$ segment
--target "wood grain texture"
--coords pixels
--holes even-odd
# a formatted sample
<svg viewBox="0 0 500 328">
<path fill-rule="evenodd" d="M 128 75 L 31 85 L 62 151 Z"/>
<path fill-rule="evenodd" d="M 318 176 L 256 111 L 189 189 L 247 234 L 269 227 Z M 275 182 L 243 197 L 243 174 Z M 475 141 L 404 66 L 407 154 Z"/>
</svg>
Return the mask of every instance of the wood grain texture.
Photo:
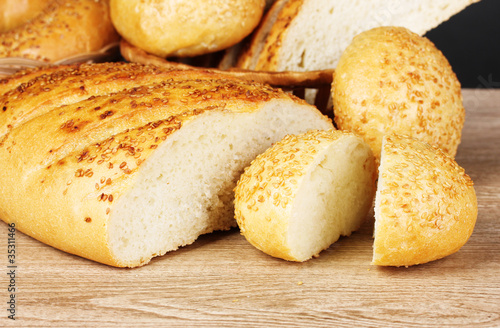
<svg viewBox="0 0 500 328">
<path fill-rule="evenodd" d="M 112 327 L 239 327 L 279 327 L 283 326 L 324 327 L 500 327 L 500 90 L 464 90 L 464 101 L 467 112 L 466 123 L 456 160 L 474 180 L 479 206 L 478 222 L 470 240 L 460 251 L 444 259 L 411 268 L 380 268 L 371 266 L 373 219 L 369 219 L 358 232 L 337 242 L 317 258 L 304 263 L 293 263 L 269 257 L 252 247 L 236 230 L 203 236 L 192 245 L 154 260 L 147 266 L 135 269 L 119 269 L 105 266 L 56 250 L 18 232 L 16 236 L 17 266 L 16 277 L 17 321 L 7 319 L 6 303 L 8 299 L 7 226 L 0 224 L 0 304 L 0 326 L 14 327 L 78 327 L 89 326 Z"/>
</svg>

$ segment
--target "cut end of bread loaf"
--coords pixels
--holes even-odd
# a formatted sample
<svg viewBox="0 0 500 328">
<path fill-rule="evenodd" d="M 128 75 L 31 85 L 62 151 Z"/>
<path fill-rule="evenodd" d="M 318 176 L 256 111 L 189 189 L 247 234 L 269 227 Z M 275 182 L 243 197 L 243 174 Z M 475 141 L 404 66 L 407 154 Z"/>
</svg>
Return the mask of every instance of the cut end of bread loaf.
<svg viewBox="0 0 500 328">
<path fill-rule="evenodd" d="M 268 102 L 258 113 L 212 113 L 201 116 L 196 121 L 190 122 L 164 142 L 143 165 L 134 184 L 120 200 L 111 216 L 109 229 L 110 247 L 117 258 L 126 263 L 134 263 L 140 258 L 142 263 L 150 258 L 192 243 L 199 235 L 218 230 L 226 230 L 236 225 L 233 212 L 233 188 L 244 168 L 259 154 L 272 144 L 283 137 L 287 131 L 303 132 L 309 128 L 318 125 L 315 113 L 302 112 L 299 117 L 293 103 Z M 321 125 L 328 127 L 326 123 Z"/>
<path fill-rule="evenodd" d="M 438 148 L 409 137 L 393 135 L 384 137 L 375 206 L 375 220 L 373 254 L 372 264 L 383 266 L 409 266 L 425 263 L 442 258 L 456 252 L 467 242 L 473 231 L 477 217 L 477 201 L 472 180 L 457 163 Z"/>
<path fill-rule="evenodd" d="M 311 131 L 304 134 L 293 136 L 289 135 L 262 154 L 245 170 L 235 190 L 235 208 L 236 218 L 242 233 L 251 244 L 269 255 L 291 261 L 305 261 L 319 254 L 342 236 L 347 236 L 360 227 L 372 205 L 375 189 L 375 169 L 374 158 L 370 149 L 362 139 L 351 134 L 338 131 Z"/>
</svg>

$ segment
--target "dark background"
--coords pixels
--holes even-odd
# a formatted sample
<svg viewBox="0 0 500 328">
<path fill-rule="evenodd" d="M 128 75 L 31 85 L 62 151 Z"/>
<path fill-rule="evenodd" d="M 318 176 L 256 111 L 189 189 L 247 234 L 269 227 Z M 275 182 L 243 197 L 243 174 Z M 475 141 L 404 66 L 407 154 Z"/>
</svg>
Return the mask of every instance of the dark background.
<svg viewBox="0 0 500 328">
<path fill-rule="evenodd" d="M 448 21 L 443 23 L 425 35 L 440 49 L 447 58 L 461 83 L 463 88 L 500 88 L 500 0 L 484 0 L 471 5 L 461 12 L 454 16 Z"/>
</svg>

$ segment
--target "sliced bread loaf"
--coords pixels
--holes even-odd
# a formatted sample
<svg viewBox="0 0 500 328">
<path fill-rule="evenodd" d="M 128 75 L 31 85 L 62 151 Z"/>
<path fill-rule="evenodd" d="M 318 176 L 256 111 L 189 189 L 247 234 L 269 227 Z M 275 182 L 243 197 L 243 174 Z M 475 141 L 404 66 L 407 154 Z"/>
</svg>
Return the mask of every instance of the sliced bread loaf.
<svg viewBox="0 0 500 328">
<path fill-rule="evenodd" d="M 436 0 L 432 1 L 390 0 L 359 0 L 355 1 L 343 0 L 338 1 L 324 0 L 288 0 L 276 2 L 253 36 L 253 39 L 247 49 L 241 54 L 237 66 L 241 68 L 268 71 L 303 71 L 335 68 L 342 53 L 354 36 L 366 30 L 380 26 L 400 26 L 405 27 L 418 34 L 422 35 L 439 24 L 478 0 Z"/>
<path fill-rule="evenodd" d="M 45 243 L 70 253 L 114 266 L 133 267 L 148 263 L 152 258 L 191 243 L 201 234 L 236 226 L 233 211 L 233 188 L 243 169 L 258 154 L 289 133 L 301 133 L 311 129 L 332 129 L 332 123 L 316 109 L 297 98 L 263 85 L 229 79 L 201 71 L 171 71 L 167 75 L 152 68 L 132 69 L 116 78 L 105 71 L 114 69 L 112 63 L 72 67 L 73 77 L 58 83 L 51 83 L 67 73 L 52 70 L 14 88 L 4 102 L 5 110 L 1 111 L 0 168 L 0 218 L 6 222 L 14 222 L 19 230 Z M 33 95 L 43 106 L 31 101 L 22 109 L 11 107 L 25 88 L 35 90 L 37 85 L 51 89 Z M 91 76 L 82 73 L 82 69 L 102 72 Z M 23 116 L 23 110 L 32 114 L 21 122 L 16 119 Z M 9 111 L 17 111 L 13 117 Z"/>
</svg>

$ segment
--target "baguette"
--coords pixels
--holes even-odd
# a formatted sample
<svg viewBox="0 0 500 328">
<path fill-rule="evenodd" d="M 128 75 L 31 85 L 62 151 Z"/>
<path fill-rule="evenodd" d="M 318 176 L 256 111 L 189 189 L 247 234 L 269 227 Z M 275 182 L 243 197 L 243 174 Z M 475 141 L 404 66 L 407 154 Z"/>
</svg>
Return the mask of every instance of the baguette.
<svg viewBox="0 0 500 328">
<path fill-rule="evenodd" d="M 188 70 L 163 72 L 151 67 L 140 68 L 131 64 L 94 64 L 67 67 L 41 75 L 12 89 L 4 101 L 13 105 L 17 97 L 22 97 L 23 90 L 43 90 L 30 96 L 36 98 L 1 122 L 0 159 L 0 218 L 30 236 L 56 248 L 99 262 L 118 267 L 133 267 L 147 264 L 152 258 L 194 242 L 199 235 L 216 230 L 228 229 L 236 225 L 233 214 L 233 189 L 242 170 L 257 155 L 287 134 L 304 132 L 311 129 L 333 129 L 332 122 L 315 108 L 295 97 L 267 86 L 228 78 L 199 70 Z M 7 107 L 0 115 L 4 117 L 15 107 Z M 19 121 L 22 109 L 30 116 Z"/>
</svg>

